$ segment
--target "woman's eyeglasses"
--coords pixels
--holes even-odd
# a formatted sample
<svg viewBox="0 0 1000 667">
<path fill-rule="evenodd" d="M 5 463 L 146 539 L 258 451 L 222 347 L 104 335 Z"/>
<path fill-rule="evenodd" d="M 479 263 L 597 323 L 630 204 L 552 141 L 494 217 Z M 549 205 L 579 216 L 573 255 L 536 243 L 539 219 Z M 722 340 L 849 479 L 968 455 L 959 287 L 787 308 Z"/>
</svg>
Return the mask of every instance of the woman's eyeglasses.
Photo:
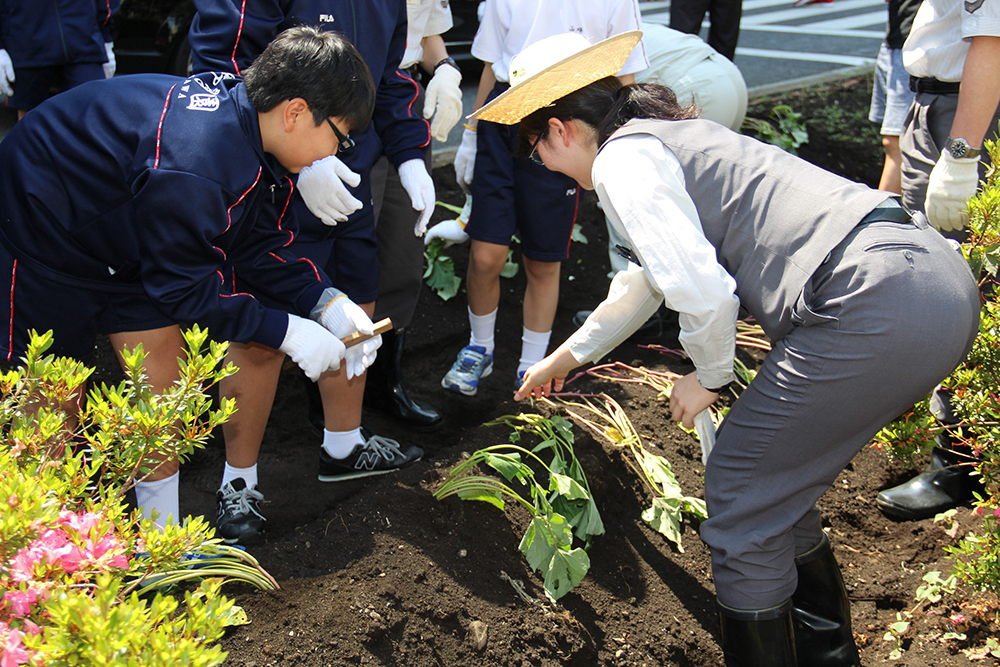
<svg viewBox="0 0 1000 667">
<path fill-rule="evenodd" d="M 532 145 L 528 157 L 530 161 L 538 165 L 544 166 L 544 163 L 540 156 L 537 153 L 537 148 L 539 143 L 542 138 L 542 134 L 539 134 L 536 138 Z"/>
<path fill-rule="evenodd" d="M 354 140 L 350 138 L 349 133 L 347 135 L 343 134 L 329 118 L 325 118 L 326 121 L 333 131 L 338 140 L 338 152 L 341 150 L 347 150 L 353 147 L 355 144 Z"/>
</svg>

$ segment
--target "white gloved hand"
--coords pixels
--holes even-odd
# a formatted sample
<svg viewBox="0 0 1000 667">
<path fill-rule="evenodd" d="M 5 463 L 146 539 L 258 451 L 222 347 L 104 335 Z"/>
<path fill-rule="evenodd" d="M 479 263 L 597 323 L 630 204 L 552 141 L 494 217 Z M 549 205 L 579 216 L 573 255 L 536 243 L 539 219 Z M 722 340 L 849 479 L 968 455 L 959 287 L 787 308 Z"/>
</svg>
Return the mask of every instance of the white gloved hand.
<svg viewBox="0 0 1000 667">
<path fill-rule="evenodd" d="M 0 48 L 0 92 L 9 97 L 13 95 L 13 85 L 15 81 L 15 75 L 11 59 L 7 51 Z"/>
<path fill-rule="evenodd" d="M 476 130 L 472 130 L 465 128 L 460 146 L 457 150 L 454 161 L 457 183 L 466 194 L 471 194 L 471 187 L 473 178 L 476 152 Z"/>
<path fill-rule="evenodd" d="M 938 161 L 930 173 L 924 207 L 929 222 L 936 228 L 942 231 L 959 230 L 968 225 L 969 217 L 967 206 L 969 200 L 975 195 L 978 184 L 978 158 L 955 158 L 947 151 L 943 151 Z"/>
<path fill-rule="evenodd" d="M 425 237 L 425 246 L 430 244 L 434 239 L 440 239 L 444 241 L 446 247 L 467 242 L 469 237 L 461 223 L 457 218 L 440 222 L 429 229 Z"/>
<path fill-rule="evenodd" d="M 362 208 L 362 203 L 350 193 L 345 184 L 356 188 L 361 182 L 361 176 L 352 171 L 340 160 L 334 154 L 315 162 L 300 171 L 298 179 L 299 191 L 309 210 L 326 225 L 333 226 L 348 219 L 349 215 Z"/>
<path fill-rule="evenodd" d="M 102 65 L 106 80 L 113 77 L 116 71 L 116 61 L 114 51 L 114 46 L 113 42 L 106 42 L 105 45 L 106 53 L 108 61 Z"/>
<path fill-rule="evenodd" d="M 428 223 L 434 209 L 436 197 L 434 184 L 423 159 L 415 158 L 405 162 L 399 166 L 398 171 L 401 184 L 409 196 L 414 209 L 421 212 L 414 229 L 415 235 L 419 237 L 426 232 Z"/>
<path fill-rule="evenodd" d="M 341 295 L 329 302 L 320 316 L 319 323 L 339 339 L 349 335 L 357 331 L 369 335 L 374 334 L 374 325 L 363 309 L 345 296 Z M 381 346 L 382 339 L 379 335 L 346 349 L 344 361 L 348 379 L 361 375 L 375 361 L 377 349 Z"/>
<path fill-rule="evenodd" d="M 288 327 L 283 341 L 278 349 L 288 355 L 304 372 L 311 381 L 317 381 L 322 373 L 331 370 L 337 370 L 345 356 L 345 346 L 339 339 L 322 326 L 312 320 L 288 314 Z"/>
<path fill-rule="evenodd" d="M 459 70 L 449 65 L 443 65 L 438 67 L 426 88 L 426 95 L 423 115 L 426 120 L 434 116 L 430 127 L 433 138 L 441 142 L 445 142 L 449 133 L 462 116 L 462 92 L 460 87 L 461 79 L 461 74 Z"/>
</svg>

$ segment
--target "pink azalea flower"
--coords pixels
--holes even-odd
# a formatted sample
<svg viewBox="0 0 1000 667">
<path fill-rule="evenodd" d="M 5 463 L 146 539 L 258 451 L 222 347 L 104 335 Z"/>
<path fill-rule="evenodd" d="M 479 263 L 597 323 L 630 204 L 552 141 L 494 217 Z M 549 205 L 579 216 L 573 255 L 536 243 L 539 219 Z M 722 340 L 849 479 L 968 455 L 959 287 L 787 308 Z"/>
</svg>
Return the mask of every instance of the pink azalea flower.
<svg viewBox="0 0 1000 667">
<path fill-rule="evenodd" d="M 6 623 L 0 621 L 0 667 L 14 667 L 27 663 L 29 659 L 27 651 L 21 642 L 21 633 L 16 629 L 8 627 Z"/>
<path fill-rule="evenodd" d="M 993 509 L 993 516 L 999 518 L 1000 518 L 1000 507 Z"/>
<path fill-rule="evenodd" d="M 15 590 L 17 591 L 7 591 L 2 598 L 12 609 L 13 616 L 27 616 L 31 611 L 31 605 L 37 601 L 38 596 L 36 591 L 30 589 L 25 591 Z"/>
<path fill-rule="evenodd" d="M 97 528 L 101 515 L 94 513 L 76 513 L 68 511 L 63 511 L 60 516 L 59 524 L 70 527 L 71 529 L 82 537 L 87 537 Z"/>
</svg>

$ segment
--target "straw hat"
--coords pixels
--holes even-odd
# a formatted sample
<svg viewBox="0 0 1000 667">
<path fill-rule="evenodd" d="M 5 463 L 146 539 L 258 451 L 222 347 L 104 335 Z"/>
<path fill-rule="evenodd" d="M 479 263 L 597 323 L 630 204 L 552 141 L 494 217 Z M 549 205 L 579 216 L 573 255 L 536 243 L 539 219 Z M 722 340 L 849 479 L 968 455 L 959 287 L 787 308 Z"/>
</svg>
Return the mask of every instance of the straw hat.
<svg viewBox="0 0 1000 667">
<path fill-rule="evenodd" d="M 577 33 L 563 33 L 546 38 L 530 45 L 512 59 L 510 67 L 511 88 L 468 117 L 507 125 L 516 123 L 533 112 L 569 94 L 605 77 L 617 75 L 643 34 L 639 29 L 615 35 L 593 45 L 583 36 Z"/>
</svg>

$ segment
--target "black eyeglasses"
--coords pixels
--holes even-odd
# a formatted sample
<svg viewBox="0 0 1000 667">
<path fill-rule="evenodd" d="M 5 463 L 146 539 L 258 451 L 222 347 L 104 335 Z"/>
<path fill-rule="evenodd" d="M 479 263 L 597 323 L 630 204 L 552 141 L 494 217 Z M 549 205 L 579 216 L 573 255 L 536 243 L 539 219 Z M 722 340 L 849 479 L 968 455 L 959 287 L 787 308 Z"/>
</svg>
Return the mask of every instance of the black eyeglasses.
<svg viewBox="0 0 1000 667">
<path fill-rule="evenodd" d="M 325 118 L 326 121 L 333 131 L 338 140 L 338 152 L 341 150 L 347 150 L 353 147 L 355 144 L 354 140 L 350 138 L 349 133 L 347 135 L 343 134 L 329 118 Z"/>
<path fill-rule="evenodd" d="M 537 153 L 537 147 L 542 137 L 540 133 L 531 146 L 531 148 L 528 157 L 532 162 L 540 166 L 544 166 L 544 162 Z"/>
</svg>

